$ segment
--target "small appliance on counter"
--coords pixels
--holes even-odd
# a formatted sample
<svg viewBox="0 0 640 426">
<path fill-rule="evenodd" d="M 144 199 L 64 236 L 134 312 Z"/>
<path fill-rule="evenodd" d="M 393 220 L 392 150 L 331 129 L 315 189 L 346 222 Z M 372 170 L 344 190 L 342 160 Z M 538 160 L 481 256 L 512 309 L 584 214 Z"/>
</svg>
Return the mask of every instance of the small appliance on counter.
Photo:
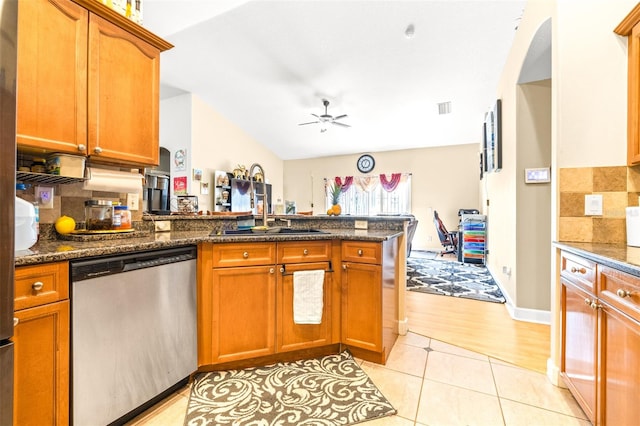
<svg viewBox="0 0 640 426">
<path fill-rule="evenodd" d="M 627 244 L 629 246 L 640 247 L 640 207 L 626 207 L 626 222 Z"/>
<path fill-rule="evenodd" d="M 144 209 L 147 213 L 157 215 L 168 215 L 171 213 L 170 208 L 169 183 L 170 178 L 169 175 L 162 172 L 152 171 L 150 170 L 145 172 L 145 182 L 143 194 Z"/>
</svg>

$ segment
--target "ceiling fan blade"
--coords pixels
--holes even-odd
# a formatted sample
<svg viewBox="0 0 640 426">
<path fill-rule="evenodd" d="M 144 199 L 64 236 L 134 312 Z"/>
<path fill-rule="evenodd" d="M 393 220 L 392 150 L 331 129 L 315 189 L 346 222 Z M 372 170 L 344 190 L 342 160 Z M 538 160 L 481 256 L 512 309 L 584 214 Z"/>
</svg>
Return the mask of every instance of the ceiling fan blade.
<svg viewBox="0 0 640 426">
<path fill-rule="evenodd" d="M 319 118 L 321 117 L 316 114 L 311 113 L 313 114 L 310 115 L 317 117 L 315 118 Z"/>
<path fill-rule="evenodd" d="M 344 127 L 350 127 L 352 126 L 342 123 L 333 121 L 332 124 Z"/>
<path fill-rule="evenodd" d="M 319 121 L 316 121 L 312 122 L 301 123 L 298 125 L 304 125 L 313 124 L 320 123 Z"/>
<path fill-rule="evenodd" d="M 342 119 L 347 117 L 347 114 L 343 114 L 343 115 L 338 116 L 333 119 L 336 120 Z"/>
</svg>

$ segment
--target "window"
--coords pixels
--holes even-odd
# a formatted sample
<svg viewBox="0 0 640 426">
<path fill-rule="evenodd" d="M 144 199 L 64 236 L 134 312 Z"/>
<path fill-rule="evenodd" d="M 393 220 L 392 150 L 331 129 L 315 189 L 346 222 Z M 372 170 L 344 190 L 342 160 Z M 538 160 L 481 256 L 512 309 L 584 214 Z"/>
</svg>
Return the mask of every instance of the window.
<svg viewBox="0 0 640 426">
<path fill-rule="evenodd" d="M 340 196 L 341 214 L 362 215 L 397 214 L 411 214 L 411 173 L 395 173 L 390 176 L 385 175 L 352 177 L 348 176 L 343 179 L 339 177 L 332 179 L 325 179 L 326 199 L 326 210 L 331 207 L 332 201 L 329 188 L 334 182 L 342 186 L 342 192 Z"/>
</svg>

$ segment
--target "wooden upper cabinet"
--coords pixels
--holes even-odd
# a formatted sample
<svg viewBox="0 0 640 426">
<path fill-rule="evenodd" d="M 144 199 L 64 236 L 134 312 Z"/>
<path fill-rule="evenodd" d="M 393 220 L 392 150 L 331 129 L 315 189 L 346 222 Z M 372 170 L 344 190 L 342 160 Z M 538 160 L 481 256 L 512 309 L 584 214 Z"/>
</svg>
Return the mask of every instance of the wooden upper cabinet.
<svg viewBox="0 0 640 426">
<path fill-rule="evenodd" d="M 30 0 L 19 3 L 18 64 L 18 148 L 43 154 L 53 152 L 86 155 L 94 162 L 136 166 L 157 165 L 159 161 L 159 71 L 160 52 L 172 48 L 170 44 L 95 0 Z"/>
<path fill-rule="evenodd" d="M 628 130 L 628 138 L 627 142 L 628 148 L 627 162 L 629 166 L 640 164 L 640 90 L 640 4 L 638 4 L 614 30 L 617 34 L 628 37 L 628 112 L 627 116 Z"/>
<path fill-rule="evenodd" d="M 19 2 L 18 31 L 17 145 L 25 147 L 38 148 L 53 152 L 64 152 L 74 154 L 85 154 L 87 135 L 87 48 L 88 10 L 68 0 L 30 0 Z"/>
<path fill-rule="evenodd" d="M 89 29 L 89 50 L 88 117 L 88 154 L 91 160 L 155 165 L 159 164 L 159 70 L 160 50 L 106 20 L 91 14 Z"/>
</svg>

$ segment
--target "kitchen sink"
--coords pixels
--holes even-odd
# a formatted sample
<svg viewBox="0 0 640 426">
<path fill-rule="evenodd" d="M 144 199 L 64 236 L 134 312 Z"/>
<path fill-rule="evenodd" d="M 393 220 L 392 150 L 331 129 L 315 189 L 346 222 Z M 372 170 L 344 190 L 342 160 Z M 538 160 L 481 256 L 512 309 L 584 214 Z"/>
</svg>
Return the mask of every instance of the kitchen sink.
<svg viewBox="0 0 640 426">
<path fill-rule="evenodd" d="M 302 235 L 319 234 L 325 234 L 328 232 L 318 229 L 301 229 L 287 228 L 273 227 L 265 230 L 261 229 L 262 230 L 257 231 L 250 229 L 238 229 L 224 230 L 222 235 L 237 235 L 270 234 Z"/>
</svg>

